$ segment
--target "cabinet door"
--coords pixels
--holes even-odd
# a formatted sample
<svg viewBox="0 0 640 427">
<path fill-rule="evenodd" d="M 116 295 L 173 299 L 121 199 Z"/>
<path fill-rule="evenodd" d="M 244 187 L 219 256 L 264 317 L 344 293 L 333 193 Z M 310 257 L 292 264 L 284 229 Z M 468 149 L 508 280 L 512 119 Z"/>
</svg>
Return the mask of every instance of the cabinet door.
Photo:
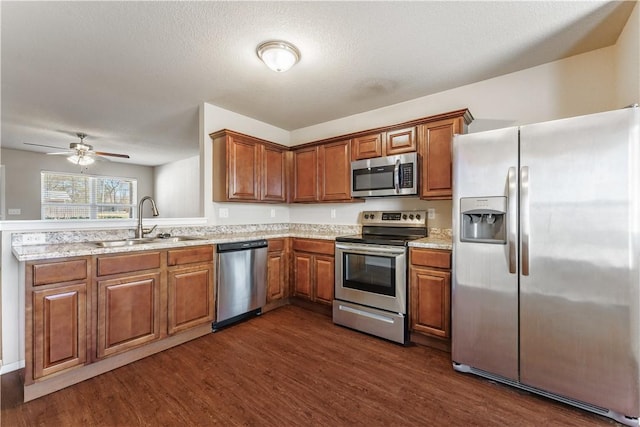
<svg viewBox="0 0 640 427">
<path fill-rule="evenodd" d="M 262 145 L 261 191 L 261 200 L 269 201 L 282 202 L 286 202 L 286 152 L 280 149 L 270 146 Z"/>
<path fill-rule="evenodd" d="M 317 147 L 311 147 L 294 151 L 293 155 L 294 171 L 294 179 L 293 202 L 313 202 L 318 200 L 318 173 L 317 169 L 318 161 Z"/>
<path fill-rule="evenodd" d="M 160 273 L 151 273 L 136 276 L 114 279 L 103 280 L 98 282 L 98 330 L 97 357 L 103 357 L 121 352 L 159 338 L 159 299 Z"/>
<path fill-rule="evenodd" d="M 358 160 L 379 157 L 383 156 L 383 147 L 382 140 L 383 134 L 377 132 L 377 134 L 362 136 L 363 137 L 354 138 L 352 142 L 352 160 Z"/>
<path fill-rule="evenodd" d="M 305 253 L 294 252 L 294 296 L 312 300 L 313 267 L 312 260 L 313 256 Z"/>
<path fill-rule="evenodd" d="M 320 188 L 320 201 L 342 201 L 351 199 L 350 186 L 350 150 L 351 140 L 342 141 L 318 146 L 319 151 L 318 158 L 319 158 Z"/>
<path fill-rule="evenodd" d="M 461 127 L 461 119 L 456 118 L 426 124 L 421 126 L 421 134 L 422 144 L 421 148 L 422 162 L 421 197 L 425 199 L 451 199 L 452 195 L 452 138 L 455 133 L 460 133 Z"/>
<path fill-rule="evenodd" d="M 385 142 L 385 155 L 394 155 L 411 152 L 415 152 L 417 148 L 416 139 L 416 127 L 409 127 L 411 128 L 398 129 L 387 132 Z"/>
<path fill-rule="evenodd" d="M 451 296 L 451 272 L 434 270 L 411 266 L 410 271 L 410 303 L 411 307 L 410 316 L 411 330 L 440 338 L 450 338 Z"/>
<path fill-rule="evenodd" d="M 254 141 L 233 136 L 230 136 L 228 140 L 227 156 L 228 168 L 227 174 L 228 186 L 228 198 L 235 200 L 259 200 L 260 182 L 259 169 L 260 165 L 259 158 L 261 145 Z"/>
<path fill-rule="evenodd" d="M 86 295 L 87 287 L 86 283 L 78 284 L 43 290 L 32 291 L 33 317 L 33 379 L 38 378 L 73 367 L 84 365 L 86 358 L 86 338 L 87 334 L 86 321 Z"/>
<path fill-rule="evenodd" d="M 334 296 L 335 274 L 335 266 L 334 257 L 321 255 L 315 255 L 314 258 L 315 294 L 314 300 L 319 303 L 332 304 Z"/>
<path fill-rule="evenodd" d="M 268 279 L 267 302 L 275 301 L 286 297 L 286 292 L 288 280 L 286 257 L 284 251 L 268 252 L 268 264 L 267 268 L 268 272 Z"/>
<path fill-rule="evenodd" d="M 214 317 L 214 297 L 213 274 L 213 264 L 208 265 L 194 266 L 190 268 L 183 268 L 169 271 L 167 276 L 168 292 L 168 313 L 167 318 L 169 335 L 200 324 L 213 321 Z"/>
</svg>

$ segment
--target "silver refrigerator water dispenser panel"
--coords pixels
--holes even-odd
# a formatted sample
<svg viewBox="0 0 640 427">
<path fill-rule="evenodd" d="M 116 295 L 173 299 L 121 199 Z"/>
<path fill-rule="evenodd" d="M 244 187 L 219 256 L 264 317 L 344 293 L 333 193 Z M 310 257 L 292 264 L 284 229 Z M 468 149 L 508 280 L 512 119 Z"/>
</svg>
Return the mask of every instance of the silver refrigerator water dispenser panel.
<svg viewBox="0 0 640 427">
<path fill-rule="evenodd" d="M 506 244 L 507 201 L 507 197 L 484 197 L 480 198 L 460 198 L 461 226 L 461 231 L 460 240 L 464 242 L 502 244 Z"/>
</svg>

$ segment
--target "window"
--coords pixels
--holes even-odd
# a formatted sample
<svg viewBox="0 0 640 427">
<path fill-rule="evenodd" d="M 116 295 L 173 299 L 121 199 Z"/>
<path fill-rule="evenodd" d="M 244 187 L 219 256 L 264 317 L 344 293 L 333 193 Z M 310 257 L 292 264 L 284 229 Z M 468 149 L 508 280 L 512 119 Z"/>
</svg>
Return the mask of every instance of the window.
<svg viewBox="0 0 640 427">
<path fill-rule="evenodd" d="M 42 171 L 41 176 L 41 218 L 48 220 L 107 219 L 125 219 L 134 218 L 137 196 L 137 180 L 128 178 Z"/>
</svg>

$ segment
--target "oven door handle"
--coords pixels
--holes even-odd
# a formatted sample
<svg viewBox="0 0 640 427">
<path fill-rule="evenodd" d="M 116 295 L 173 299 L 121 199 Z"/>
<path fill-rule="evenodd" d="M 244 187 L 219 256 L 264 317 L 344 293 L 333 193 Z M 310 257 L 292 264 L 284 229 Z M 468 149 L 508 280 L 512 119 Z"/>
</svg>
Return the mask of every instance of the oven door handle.
<svg viewBox="0 0 640 427">
<path fill-rule="evenodd" d="M 380 247 L 372 248 L 366 248 L 350 246 L 348 245 L 336 244 L 335 248 L 342 251 L 356 254 L 371 255 L 401 255 L 405 254 L 405 247 L 393 248 Z"/>
</svg>

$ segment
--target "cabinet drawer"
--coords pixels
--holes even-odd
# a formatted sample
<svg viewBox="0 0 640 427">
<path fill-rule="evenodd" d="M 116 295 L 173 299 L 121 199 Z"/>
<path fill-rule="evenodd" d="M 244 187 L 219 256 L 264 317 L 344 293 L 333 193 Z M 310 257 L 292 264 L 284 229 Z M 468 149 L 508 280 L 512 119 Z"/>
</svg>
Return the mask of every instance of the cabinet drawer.
<svg viewBox="0 0 640 427">
<path fill-rule="evenodd" d="M 293 244 L 293 250 L 324 254 L 333 255 L 335 250 L 335 245 L 334 241 L 325 240 L 303 239 L 294 239 Z"/>
<path fill-rule="evenodd" d="M 167 265 L 171 266 L 201 262 L 208 262 L 213 260 L 213 246 L 201 246 L 197 247 L 192 247 L 168 250 L 167 259 Z"/>
<path fill-rule="evenodd" d="M 160 268 L 160 252 L 144 252 L 142 253 L 130 254 L 97 258 L 97 276 L 101 276 L 138 271 L 149 269 L 155 269 Z"/>
<path fill-rule="evenodd" d="M 446 250 L 437 250 L 425 249 L 411 248 L 411 259 L 410 261 L 412 265 L 418 265 L 446 269 L 451 269 L 451 252 Z"/>
<path fill-rule="evenodd" d="M 53 283 L 58 283 L 86 279 L 87 275 L 87 259 L 80 259 L 76 260 L 56 262 L 32 265 L 33 279 L 33 285 L 43 285 Z"/>
<path fill-rule="evenodd" d="M 271 252 L 275 252 L 284 250 L 285 244 L 285 239 L 283 238 L 279 238 L 275 239 L 269 239 L 268 242 L 268 251 Z"/>
</svg>

